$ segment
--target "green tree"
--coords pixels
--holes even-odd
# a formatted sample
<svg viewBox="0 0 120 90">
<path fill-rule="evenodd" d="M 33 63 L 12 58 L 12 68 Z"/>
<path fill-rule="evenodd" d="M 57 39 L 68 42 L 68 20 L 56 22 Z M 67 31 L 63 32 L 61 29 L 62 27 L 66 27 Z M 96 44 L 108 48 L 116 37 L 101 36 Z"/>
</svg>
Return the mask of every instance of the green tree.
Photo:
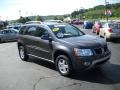
<svg viewBox="0 0 120 90">
<path fill-rule="evenodd" d="M 63 21 L 63 17 L 59 17 L 58 19 L 62 21 Z"/>
<path fill-rule="evenodd" d="M 20 23 L 25 23 L 26 21 L 27 20 L 23 17 L 21 15 L 20 18 L 16 21 Z"/>
<path fill-rule="evenodd" d="M 105 6 L 103 5 L 97 5 L 99 6 L 95 6 L 95 7 L 84 10 L 84 12 L 82 12 L 82 10 L 77 11 L 73 11 L 71 14 L 71 17 L 74 18 L 82 17 L 83 15 L 87 18 L 85 19 L 105 19 L 106 15 L 105 17 Z M 120 3 L 116 3 L 114 4 L 109 4 L 107 5 L 107 9 L 112 11 L 112 15 L 109 16 L 109 18 L 120 18 L 120 12 L 119 14 L 120 8 Z"/>
<path fill-rule="evenodd" d="M 57 18 L 55 15 L 54 20 L 58 20 L 58 16 Z"/>
<path fill-rule="evenodd" d="M 26 22 L 30 21 L 32 20 L 27 17 L 25 18 Z"/>
<path fill-rule="evenodd" d="M 35 21 L 43 21 L 42 17 L 38 15 L 35 17 Z"/>
</svg>

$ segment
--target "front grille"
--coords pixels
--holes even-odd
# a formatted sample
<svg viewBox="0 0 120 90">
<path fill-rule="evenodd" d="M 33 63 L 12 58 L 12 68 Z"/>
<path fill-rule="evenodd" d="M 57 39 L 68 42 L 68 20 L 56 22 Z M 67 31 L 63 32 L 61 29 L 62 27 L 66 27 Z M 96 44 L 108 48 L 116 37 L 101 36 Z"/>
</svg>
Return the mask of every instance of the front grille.
<svg viewBox="0 0 120 90">
<path fill-rule="evenodd" d="M 108 51 L 108 47 L 106 46 L 103 48 L 105 53 L 106 52 Z"/>
<path fill-rule="evenodd" d="M 102 48 L 95 48 L 94 50 L 95 54 L 102 54 L 103 52 Z"/>
<path fill-rule="evenodd" d="M 106 46 L 104 47 L 96 48 L 95 47 L 94 52 L 96 55 L 100 55 L 107 52 L 108 51 L 108 47 Z"/>
</svg>

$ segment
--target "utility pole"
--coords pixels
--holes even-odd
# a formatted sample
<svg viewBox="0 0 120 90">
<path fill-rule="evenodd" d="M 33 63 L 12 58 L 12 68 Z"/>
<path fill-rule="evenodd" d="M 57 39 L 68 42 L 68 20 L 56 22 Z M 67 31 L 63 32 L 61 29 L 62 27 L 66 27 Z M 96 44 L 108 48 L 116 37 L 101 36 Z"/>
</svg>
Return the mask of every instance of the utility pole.
<svg viewBox="0 0 120 90">
<path fill-rule="evenodd" d="M 107 23 L 108 21 L 108 7 L 107 6 L 108 2 L 105 0 L 105 12 Z"/>
<path fill-rule="evenodd" d="M 21 10 L 19 10 L 19 17 L 21 17 Z"/>
</svg>

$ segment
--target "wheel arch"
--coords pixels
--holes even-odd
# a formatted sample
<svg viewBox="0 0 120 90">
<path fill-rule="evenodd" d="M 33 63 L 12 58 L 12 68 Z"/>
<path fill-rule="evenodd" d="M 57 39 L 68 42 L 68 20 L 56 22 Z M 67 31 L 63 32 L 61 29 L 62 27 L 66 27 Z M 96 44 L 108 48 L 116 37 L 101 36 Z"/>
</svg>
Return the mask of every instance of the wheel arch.
<svg viewBox="0 0 120 90">
<path fill-rule="evenodd" d="M 23 44 L 18 42 L 17 44 L 18 48 L 19 46 L 23 46 Z"/>
<path fill-rule="evenodd" d="M 67 52 L 63 50 L 56 50 L 54 53 L 53 57 L 54 59 L 54 63 L 55 61 L 57 57 L 57 56 L 62 55 L 64 55 L 68 57 L 71 63 L 71 58 L 68 52 Z"/>
</svg>

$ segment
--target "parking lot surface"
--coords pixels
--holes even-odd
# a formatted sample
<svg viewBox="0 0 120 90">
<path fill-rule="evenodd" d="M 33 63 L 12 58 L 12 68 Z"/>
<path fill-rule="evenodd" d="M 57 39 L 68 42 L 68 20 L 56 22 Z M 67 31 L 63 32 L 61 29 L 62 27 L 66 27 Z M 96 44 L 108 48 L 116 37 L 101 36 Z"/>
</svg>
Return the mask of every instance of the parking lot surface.
<svg viewBox="0 0 120 90">
<path fill-rule="evenodd" d="M 104 65 L 103 65 L 101 69 L 97 69 L 89 72 L 81 73 L 77 73 L 73 75 L 70 77 L 64 77 L 59 74 L 56 70 L 54 64 L 50 63 L 37 59 L 31 57 L 29 61 L 25 62 L 25 61 L 20 60 L 18 53 L 17 46 L 16 42 L 10 42 L 8 43 L 4 43 L 0 44 L 0 90 L 120 90 L 120 43 L 118 42 L 108 42 L 108 45 L 111 50 L 112 54 L 110 61 Z M 86 33 L 91 34 L 96 36 L 96 35 L 91 33 L 91 30 L 82 30 Z"/>
</svg>

